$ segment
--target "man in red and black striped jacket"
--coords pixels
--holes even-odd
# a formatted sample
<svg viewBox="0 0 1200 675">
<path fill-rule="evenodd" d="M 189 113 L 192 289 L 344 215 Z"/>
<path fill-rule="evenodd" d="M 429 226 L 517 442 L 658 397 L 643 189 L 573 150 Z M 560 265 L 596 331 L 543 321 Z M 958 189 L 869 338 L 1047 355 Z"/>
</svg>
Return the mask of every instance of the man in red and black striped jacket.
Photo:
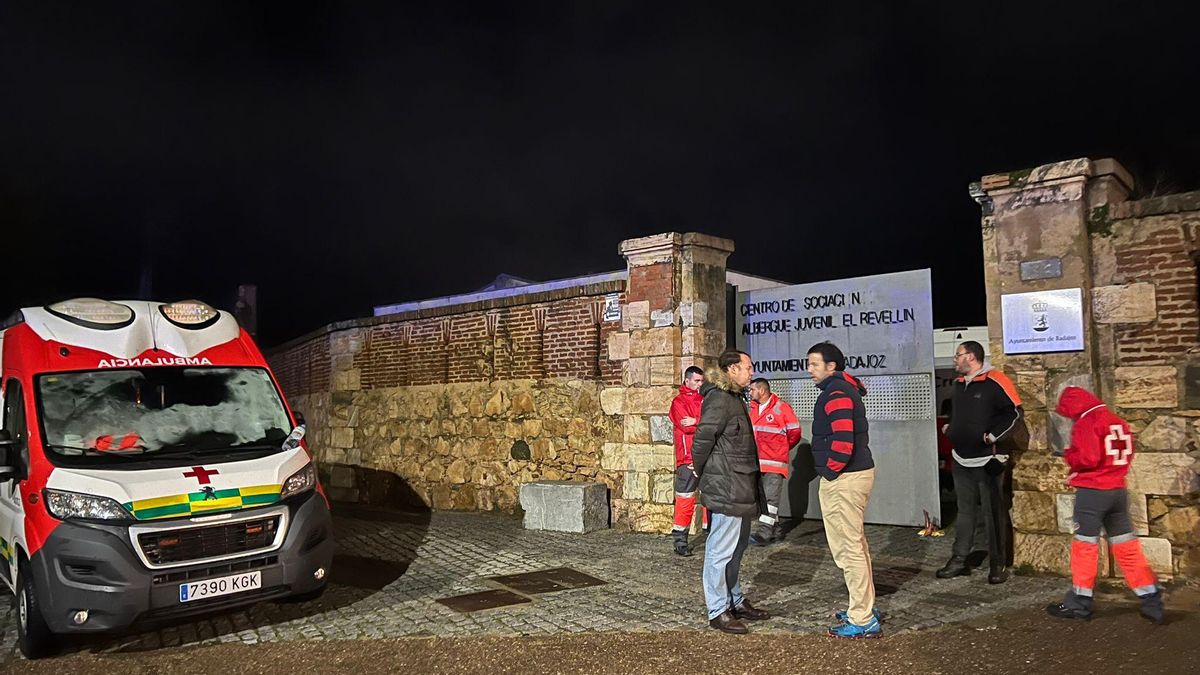
<svg viewBox="0 0 1200 675">
<path fill-rule="evenodd" d="M 862 397 L 866 387 L 844 371 L 845 358 L 840 349 L 828 342 L 811 347 L 808 354 L 808 371 L 821 392 L 816 400 L 812 428 L 812 448 L 815 468 L 820 476 L 819 497 L 826 538 L 836 564 L 842 570 L 849 593 L 849 608 L 836 614 L 841 624 L 828 629 L 831 636 L 843 638 L 879 637 L 881 629 L 875 606 L 875 595 L 869 550 L 864 527 L 865 511 L 874 481 L 874 465 L 868 442 L 868 427 Z"/>
</svg>

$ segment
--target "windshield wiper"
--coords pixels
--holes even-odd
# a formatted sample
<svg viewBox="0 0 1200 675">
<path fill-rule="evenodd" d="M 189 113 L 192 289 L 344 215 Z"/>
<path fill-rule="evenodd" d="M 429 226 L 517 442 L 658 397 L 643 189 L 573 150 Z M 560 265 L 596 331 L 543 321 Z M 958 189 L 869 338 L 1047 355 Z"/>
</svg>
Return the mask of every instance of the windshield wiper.
<svg viewBox="0 0 1200 675">
<path fill-rule="evenodd" d="M 78 453 L 78 456 L 89 456 L 118 457 L 124 459 L 132 459 L 140 457 L 147 454 L 147 449 L 139 446 L 137 452 L 119 451 L 107 451 L 91 448 L 72 446 L 60 444 L 46 444 L 45 447 L 61 451 L 69 451 L 62 454 L 72 457 L 74 453 Z"/>
</svg>

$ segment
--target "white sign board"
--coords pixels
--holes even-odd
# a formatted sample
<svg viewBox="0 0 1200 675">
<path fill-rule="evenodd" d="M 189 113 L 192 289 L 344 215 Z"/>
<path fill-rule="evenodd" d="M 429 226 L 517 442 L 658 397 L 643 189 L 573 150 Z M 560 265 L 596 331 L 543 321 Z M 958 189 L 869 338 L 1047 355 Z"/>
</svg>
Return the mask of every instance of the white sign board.
<svg viewBox="0 0 1200 675">
<path fill-rule="evenodd" d="M 1005 354 L 1039 353 L 1081 351 L 1084 346 L 1082 290 L 1078 288 L 1015 294 L 1003 294 L 1001 300 L 1004 349 Z"/>
<path fill-rule="evenodd" d="M 807 378 L 807 350 L 816 343 L 828 341 L 838 346 L 847 357 L 846 369 L 856 376 L 927 373 L 934 370 L 932 338 L 933 333 L 930 270 L 921 270 L 757 290 L 739 294 L 737 310 L 737 345 L 752 356 L 756 375 L 768 378 Z"/>
<path fill-rule="evenodd" d="M 621 310 L 619 300 L 619 294 L 613 293 L 605 296 L 605 303 L 602 318 L 603 321 L 616 321 L 621 319 Z"/>
</svg>

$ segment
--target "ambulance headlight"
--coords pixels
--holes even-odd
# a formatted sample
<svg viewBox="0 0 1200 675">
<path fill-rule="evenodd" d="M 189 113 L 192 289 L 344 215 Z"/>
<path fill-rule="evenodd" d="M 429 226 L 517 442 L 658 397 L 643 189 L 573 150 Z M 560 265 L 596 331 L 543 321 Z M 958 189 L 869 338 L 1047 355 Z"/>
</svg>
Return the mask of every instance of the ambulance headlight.
<svg viewBox="0 0 1200 675">
<path fill-rule="evenodd" d="M 127 520 L 132 518 L 131 514 L 123 507 L 113 499 L 105 497 L 50 489 L 45 489 L 45 502 L 50 514 L 59 519 Z"/>
<path fill-rule="evenodd" d="M 194 329 L 207 327 L 216 321 L 219 317 L 219 312 L 205 303 L 195 300 L 186 300 L 160 306 L 161 313 L 174 324 L 181 327 Z"/>
<path fill-rule="evenodd" d="M 310 462 L 301 469 L 288 478 L 283 485 L 280 496 L 281 500 L 300 494 L 313 489 L 316 485 L 317 481 L 317 472 L 314 464 Z"/>
</svg>

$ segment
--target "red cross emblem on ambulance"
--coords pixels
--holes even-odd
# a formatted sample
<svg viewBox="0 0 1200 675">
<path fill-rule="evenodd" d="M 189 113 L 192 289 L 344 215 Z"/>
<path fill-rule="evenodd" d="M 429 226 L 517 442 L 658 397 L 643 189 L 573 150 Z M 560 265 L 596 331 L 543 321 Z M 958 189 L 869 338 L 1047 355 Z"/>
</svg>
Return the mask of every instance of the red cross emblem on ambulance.
<svg viewBox="0 0 1200 675">
<path fill-rule="evenodd" d="M 203 467 L 192 467 L 191 471 L 181 474 L 185 477 L 193 477 L 197 479 L 199 485 L 210 484 L 210 476 L 219 474 L 219 470 L 208 470 Z"/>
</svg>

